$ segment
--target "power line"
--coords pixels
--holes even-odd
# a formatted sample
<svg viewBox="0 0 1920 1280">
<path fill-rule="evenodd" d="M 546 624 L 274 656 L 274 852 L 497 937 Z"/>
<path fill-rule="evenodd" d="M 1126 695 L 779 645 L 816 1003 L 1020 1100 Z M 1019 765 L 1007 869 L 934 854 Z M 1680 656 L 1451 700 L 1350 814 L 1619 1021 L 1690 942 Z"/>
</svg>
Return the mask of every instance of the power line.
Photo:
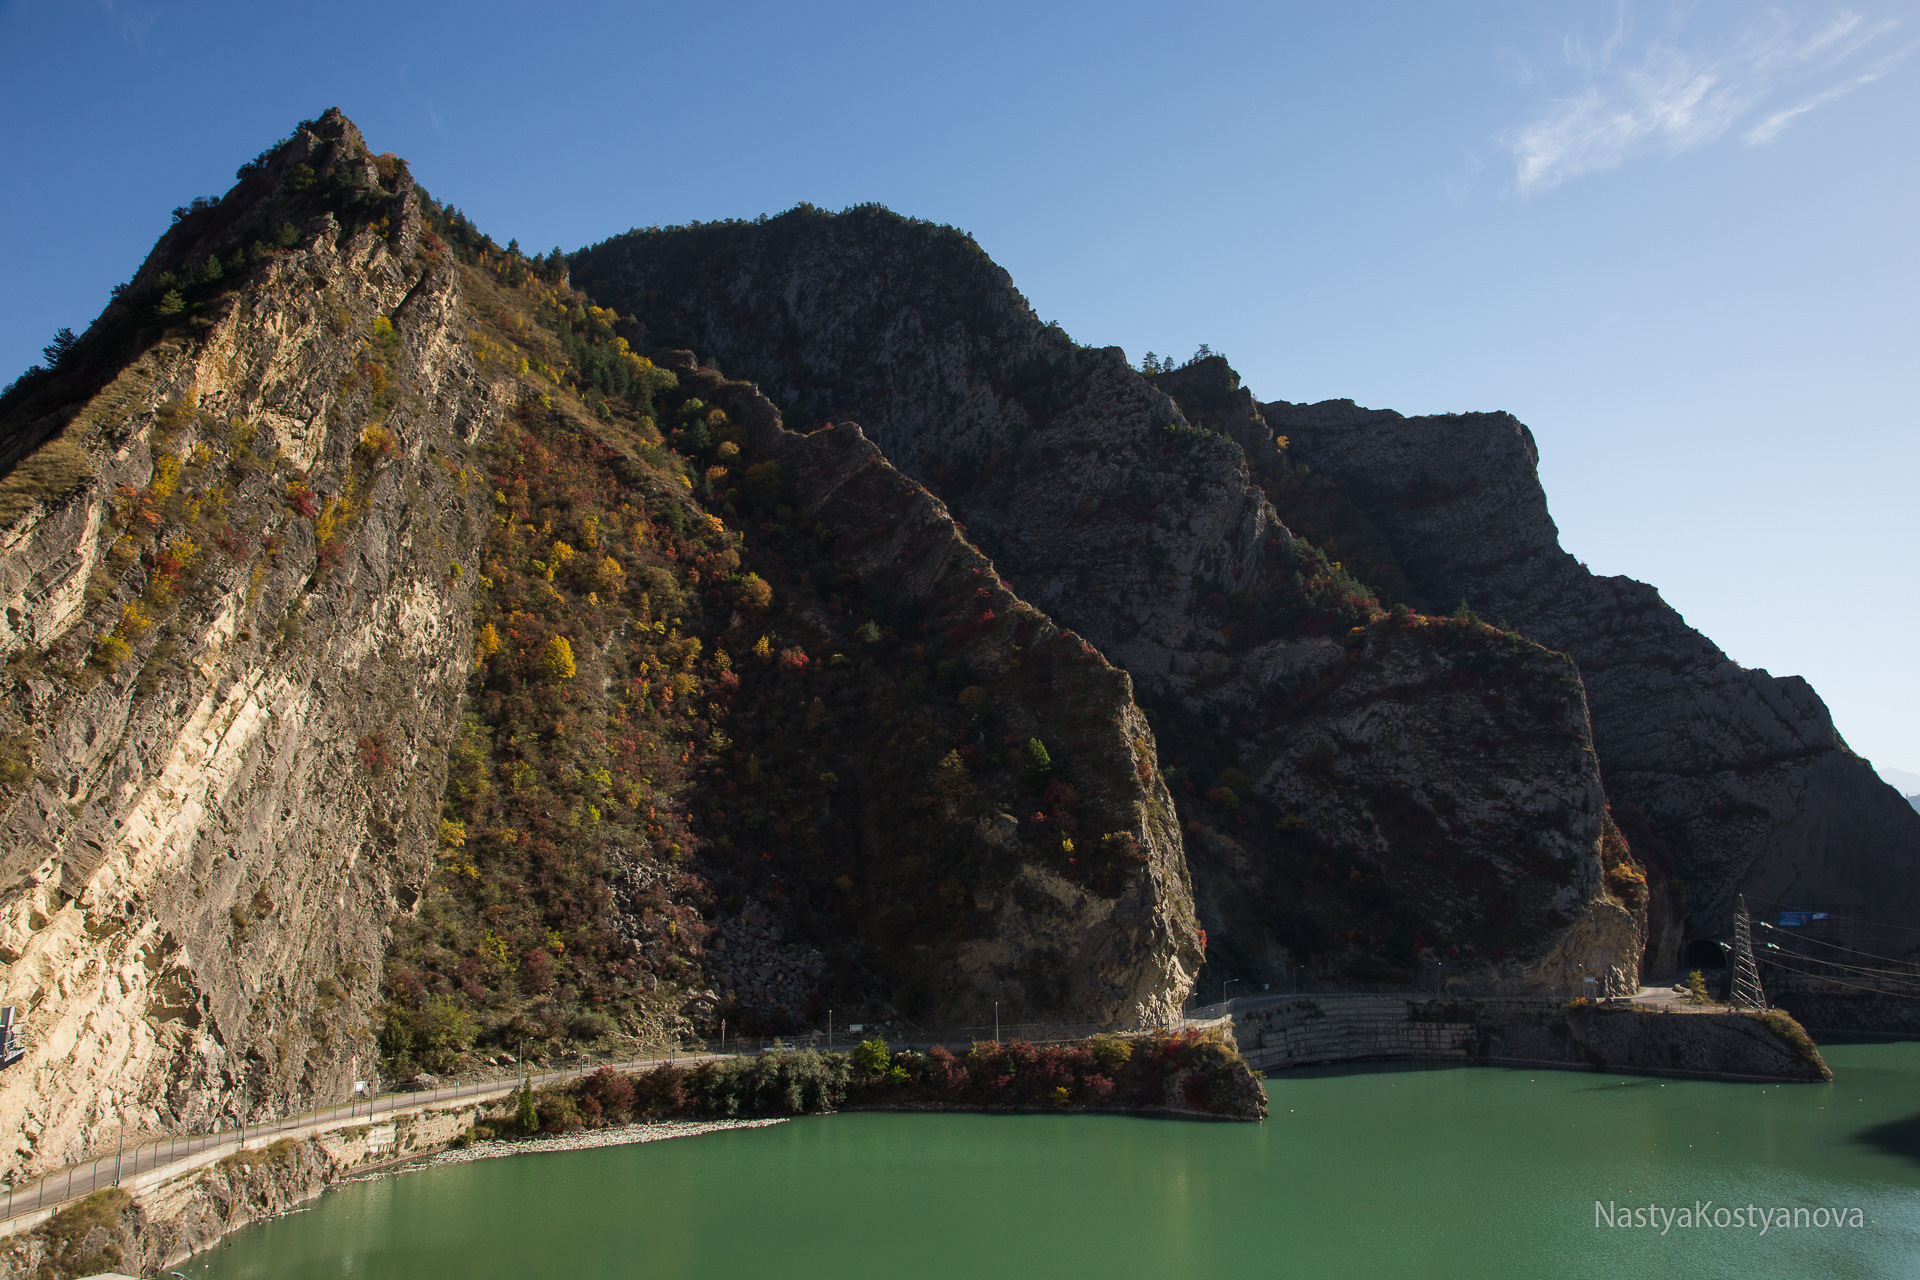
<svg viewBox="0 0 1920 1280">
<path fill-rule="evenodd" d="M 1920 983 L 1920 974 L 1911 969 L 1893 970 L 1847 964 L 1843 962 L 1786 950 L 1770 943 L 1768 947 L 1772 951 L 1811 963 L 1873 976 L 1882 976 Z"/>
<path fill-rule="evenodd" d="M 1879 929 L 1915 934 L 1920 934 L 1920 927 L 1898 925 L 1835 913 L 1829 911 L 1826 916 L 1830 921 L 1841 922 Z M 1767 902 L 1776 907 L 1784 907 L 1786 900 L 1758 900 Z"/>
<path fill-rule="evenodd" d="M 1758 922 L 1761 927 L 1785 937 L 1790 937 L 1799 942 L 1816 944 L 1895 964 L 1910 965 L 1914 961 L 1884 956 L 1810 936 L 1793 933 L 1762 920 Z"/>
<path fill-rule="evenodd" d="M 1894 998 L 1920 1000 L 1920 993 L 1913 993 L 1887 990 L 1883 988 L 1849 982 L 1823 974 L 1819 974 L 1796 969 L 1786 965 L 1777 965 L 1780 969 L 1818 980 L 1830 984 Z"/>
</svg>

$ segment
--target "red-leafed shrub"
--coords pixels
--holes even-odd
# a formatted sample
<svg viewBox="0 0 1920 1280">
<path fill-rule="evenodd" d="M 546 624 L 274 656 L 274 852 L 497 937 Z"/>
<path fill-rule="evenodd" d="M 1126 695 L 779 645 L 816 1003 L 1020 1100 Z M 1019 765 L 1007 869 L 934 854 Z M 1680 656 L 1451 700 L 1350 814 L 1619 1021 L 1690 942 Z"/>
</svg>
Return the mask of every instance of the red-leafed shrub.
<svg viewBox="0 0 1920 1280">
<path fill-rule="evenodd" d="M 224 553 L 233 558 L 241 558 L 247 553 L 247 541 L 244 535 L 236 531 L 229 525 L 223 524 L 213 535 L 213 542 Z"/>
<path fill-rule="evenodd" d="M 581 1083 L 580 1091 L 583 1114 L 605 1117 L 610 1123 L 623 1123 L 629 1119 L 634 1109 L 636 1092 L 633 1082 L 626 1075 L 611 1068 L 601 1068 L 587 1076 Z"/>
<path fill-rule="evenodd" d="M 551 990 L 555 983 L 551 956 L 546 950 L 534 950 L 525 955 L 519 974 L 521 984 L 533 993 L 543 993 Z"/>
<path fill-rule="evenodd" d="M 378 732 L 361 737 L 357 744 L 357 753 L 362 769 L 378 777 L 393 765 L 394 761 L 384 734 Z"/>
</svg>

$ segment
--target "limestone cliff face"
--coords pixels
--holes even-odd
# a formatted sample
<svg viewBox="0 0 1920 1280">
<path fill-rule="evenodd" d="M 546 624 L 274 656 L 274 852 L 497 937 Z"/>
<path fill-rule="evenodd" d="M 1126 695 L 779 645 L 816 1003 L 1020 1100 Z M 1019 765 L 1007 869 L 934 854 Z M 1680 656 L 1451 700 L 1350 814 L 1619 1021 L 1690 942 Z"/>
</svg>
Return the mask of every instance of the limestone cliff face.
<svg viewBox="0 0 1920 1280">
<path fill-rule="evenodd" d="M 914 961 L 936 1021 L 955 1023 L 988 1019 L 996 1000 L 1006 1015 L 1125 1027 L 1153 1025 L 1178 1012 L 1202 960 L 1182 840 L 1171 799 L 1158 771 L 1153 732 L 1133 699 L 1130 677 L 1012 593 L 988 560 L 963 535 L 943 504 L 895 468 L 852 422 L 804 435 L 786 430 L 772 403 L 750 386 L 695 374 L 693 384 L 746 428 L 748 455 L 780 466 L 796 505 L 835 532 L 834 561 L 839 572 L 900 609 L 931 612 L 974 681 L 974 706 L 990 705 L 1014 740 L 1042 739 L 1074 760 L 1088 797 L 1079 857 L 1060 854 L 1058 835 L 1037 834 L 1022 816 L 946 794 L 936 797 L 944 826 L 964 825 L 979 853 L 967 857 L 996 867 L 992 880 L 976 890 L 977 927 L 955 939 L 929 931 Z M 1099 869 L 1104 846 L 1125 845 L 1126 855 Z"/>
<path fill-rule="evenodd" d="M 1641 581 L 1594 575 L 1561 549 L 1537 474 L 1537 448 L 1526 426 L 1501 413 L 1409 418 L 1338 401 L 1312 405 L 1265 403 L 1260 411 L 1313 468 L 1332 477 L 1388 537 L 1422 603 L 1447 610 L 1464 598 L 1484 617 L 1506 619 L 1531 638 L 1572 654 L 1583 672 L 1606 783 L 1637 849 L 1671 865 L 1676 924 L 1656 940 L 1651 967 L 1671 972 L 1683 937 L 1724 937 L 1737 891 L 1756 909 L 1808 904 L 1867 919 L 1900 920 L 1920 909 L 1920 818 L 1847 747 L 1807 681 L 1739 667 Z"/>
<path fill-rule="evenodd" d="M 175 1129 L 336 1098 L 377 1061 L 370 1023 L 390 914 L 417 898 L 427 873 L 448 735 L 469 661 L 466 563 L 478 538 L 463 486 L 462 453 L 497 410 L 467 359 L 455 275 L 422 246 L 405 172 L 381 172 L 350 125 L 334 113 L 302 128 L 219 206 L 181 221 L 92 338 L 143 347 L 80 402 L 50 407 L 16 430 L 58 444 L 79 460 L 63 493 L 10 493 L 24 508 L 0 537 L 10 777 L 0 814 L 4 840 L 0 938 L 6 1000 L 22 1007 L 29 1055 L 0 1077 L 0 1121 L 13 1136 L 3 1162 L 16 1171 L 59 1165 L 119 1126 Z M 224 252 L 232 263 L 154 338 L 152 277 L 196 279 Z M 378 216 L 351 227 L 298 196 L 316 181 L 351 186 Z M 284 224 L 286 247 L 242 246 Z"/>
<path fill-rule="evenodd" d="M 1273 441 L 1243 391 L 1234 421 L 1200 419 L 1129 367 L 1118 349 L 1084 350 L 1034 316 L 1003 273 L 962 234 L 866 209 L 834 217 L 802 210 L 762 223 L 634 233 L 578 254 L 573 275 L 601 300 L 638 316 L 655 340 L 684 341 L 734 375 L 754 379 L 801 422 L 856 416 L 890 462 L 938 495 L 1016 591 L 1082 633 L 1133 676 L 1147 705 L 1162 714 L 1161 748 L 1206 775 L 1187 820 L 1195 883 L 1221 973 L 1273 980 L 1299 957 L 1327 970 L 1403 979 L 1436 956 L 1525 981 L 1558 982 L 1555 942 L 1599 900 L 1602 808 L 1577 671 L 1541 648 L 1436 628 L 1389 628 L 1328 562 L 1296 544 L 1256 481 Z M 1638 958 L 1628 929 L 1608 964 L 1630 971 Z M 1213 786 L 1227 773 L 1245 774 L 1248 795 Z"/>
</svg>

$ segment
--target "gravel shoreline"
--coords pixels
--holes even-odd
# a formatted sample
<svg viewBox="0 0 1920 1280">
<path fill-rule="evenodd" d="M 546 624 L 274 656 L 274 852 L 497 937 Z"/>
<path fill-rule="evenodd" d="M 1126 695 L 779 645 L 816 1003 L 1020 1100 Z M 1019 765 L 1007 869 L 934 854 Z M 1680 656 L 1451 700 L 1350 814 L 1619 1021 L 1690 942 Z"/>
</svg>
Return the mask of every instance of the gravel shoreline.
<svg viewBox="0 0 1920 1280">
<path fill-rule="evenodd" d="M 758 1128 L 784 1123 L 785 1118 L 701 1121 L 671 1121 L 633 1124 L 612 1128 L 581 1131 L 570 1135 L 522 1140 L 484 1140 L 463 1148 L 453 1148 L 437 1153 L 422 1167 L 429 1167 L 528 1154 L 582 1150 L 695 1136 L 725 1130 Z"/>
</svg>

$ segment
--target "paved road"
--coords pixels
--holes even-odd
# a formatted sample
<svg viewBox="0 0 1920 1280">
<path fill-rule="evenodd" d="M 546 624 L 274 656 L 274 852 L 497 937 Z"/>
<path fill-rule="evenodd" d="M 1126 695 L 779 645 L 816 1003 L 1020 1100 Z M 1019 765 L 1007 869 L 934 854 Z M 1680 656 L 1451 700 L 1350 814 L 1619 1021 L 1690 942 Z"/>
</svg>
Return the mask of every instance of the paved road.
<svg viewBox="0 0 1920 1280">
<path fill-rule="evenodd" d="M 1635 1006 L 1655 1008 L 1674 1013 L 1726 1013 L 1731 1006 L 1715 1001 L 1698 1002 L 1689 994 L 1674 991 L 1671 987 L 1641 987 L 1630 1000 Z"/>
<path fill-rule="evenodd" d="M 507 1093 L 520 1087 L 522 1077 L 512 1076 L 436 1088 L 386 1094 L 376 1098 L 338 1105 L 279 1120 L 195 1135 L 175 1135 L 146 1140 L 63 1168 L 9 1190 L 0 1217 L 0 1237 L 19 1229 L 14 1219 L 81 1198 L 95 1191 L 171 1165 L 180 1165 L 214 1148 L 262 1145 L 294 1130 L 341 1128 L 431 1103 Z M 689 1064 L 709 1060 L 719 1055 L 678 1055 L 614 1062 L 597 1062 L 532 1075 L 535 1086 L 577 1077 L 607 1066 L 632 1072 L 672 1060 Z"/>
</svg>

